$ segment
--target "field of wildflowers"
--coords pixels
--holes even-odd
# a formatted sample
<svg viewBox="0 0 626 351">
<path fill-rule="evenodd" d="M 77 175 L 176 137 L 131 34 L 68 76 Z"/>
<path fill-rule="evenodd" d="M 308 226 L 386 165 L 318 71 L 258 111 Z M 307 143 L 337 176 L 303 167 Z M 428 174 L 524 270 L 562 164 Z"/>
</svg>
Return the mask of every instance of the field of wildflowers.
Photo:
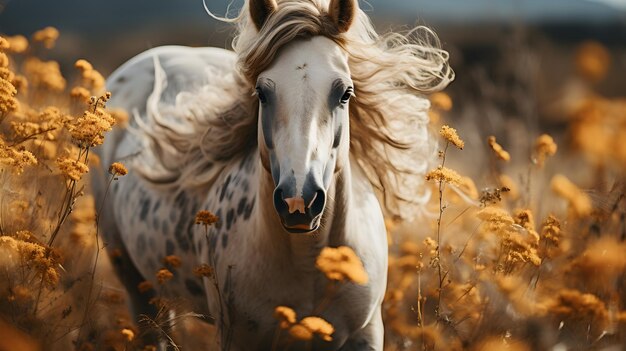
<svg viewBox="0 0 626 351">
<path fill-rule="evenodd" d="M 445 93 L 432 94 L 432 129 L 440 138 L 439 165 L 426 174 L 433 194 L 425 216 L 409 224 L 387 219 L 390 256 L 388 289 L 383 308 L 386 331 L 385 350 L 620 350 L 626 342 L 626 100 L 622 97 L 606 98 L 594 92 L 561 107 L 568 128 L 549 134 L 529 132 L 525 150 L 509 149 L 505 140 L 490 136 L 480 143 L 466 143 L 463 127 L 456 126 L 452 98 Z M 99 161 L 90 150 L 102 142 L 111 128 L 123 128 L 129 115 L 105 108 L 110 95 L 104 89 L 104 77 L 85 60 L 76 60 L 75 71 L 62 76 L 58 62 L 42 60 L 59 35 L 55 28 L 44 28 L 29 39 L 19 36 L 0 38 L 0 296 L 0 350 L 151 350 L 155 345 L 142 345 L 140 329 L 154 331 L 174 349 L 215 349 L 213 328 L 197 321 L 184 305 L 158 297 L 159 287 L 144 281 L 139 290 L 158 292 L 153 302 L 160 307 L 159 315 L 132 322 L 125 305 L 125 297 L 108 264 L 105 244 L 99 240 L 96 211 L 99 205 L 91 198 L 86 172 Z M 276 306 L 276 339 L 286 336 L 290 343 L 275 345 L 277 350 L 318 338 L 331 341 L 334 327 L 317 316 L 297 316 L 289 306 Z M 329 279 L 328 299 L 338 284 L 367 284 L 368 278 L 358 257 L 347 247 L 322 250 L 316 265 Z M 606 77 L 611 60 L 611 52 L 597 42 L 582 43 L 573 59 L 579 80 L 593 91 L 594 84 Z M 181 262 L 177 256 L 163 257 L 163 269 L 155 272 L 159 285 L 166 285 Z M 220 219 L 203 210 L 196 217 L 197 224 L 208 227 Z M 128 172 L 121 163 L 110 165 L 110 183 Z M 212 277 L 211 266 L 196 267 L 196 276 Z M 486 159 L 490 167 L 476 170 L 474 159 Z"/>
</svg>

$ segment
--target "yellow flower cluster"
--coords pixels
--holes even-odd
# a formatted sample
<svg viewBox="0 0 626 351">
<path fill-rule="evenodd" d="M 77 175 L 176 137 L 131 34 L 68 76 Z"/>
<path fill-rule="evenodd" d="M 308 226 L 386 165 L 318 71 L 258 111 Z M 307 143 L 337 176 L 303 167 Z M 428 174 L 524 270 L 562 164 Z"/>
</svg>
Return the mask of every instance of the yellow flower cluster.
<svg viewBox="0 0 626 351">
<path fill-rule="evenodd" d="M 60 257 L 43 246 L 37 243 L 29 241 L 34 237 L 30 232 L 23 231 L 15 234 L 15 236 L 0 236 L 0 252 L 4 257 L 4 259 L 8 258 L 9 260 L 13 257 L 17 258 L 19 262 L 12 262 L 11 265 L 16 265 L 15 269 L 20 266 L 29 268 L 36 272 L 42 279 L 46 286 L 50 289 L 54 288 L 58 284 L 60 277 L 59 273 L 56 268 Z M 6 262 L 4 262 L 3 266 L 6 266 Z"/>
<path fill-rule="evenodd" d="M 67 125 L 73 140 L 78 146 L 83 148 L 96 146 L 102 144 L 104 140 L 104 133 L 111 130 L 116 120 L 105 109 L 105 103 L 110 97 L 110 92 L 96 99 L 92 99 L 90 110 L 84 112 L 82 116 L 76 119 Z"/>
<path fill-rule="evenodd" d="M 456 130 L 456 129 L 450 127 L 446 125 L 443 125 L 440 130 L 440 135 L 448 142 L 460 149 L 464 149 L 464 142 L 459 136 Z"/>
<path fill-rule="evenodd" d="M 535 145 L 535 157 L 537 164 L 541 167 L 543 166 L 547 157 L 555 155 L 557 151 L 557 146 L 553 139 L 550 135 L 544 134 L 537 138 Z"/>
<path fill-rule="evenodd" d="M 463 184 L 461 176 L 455 171 L 451 169 L 444 167 L 440 166 L 436 169 L 429 171 L 424 178 L 428 181 L 434 180 L 440 182 L 447 183 L 459 186 Z"/>
<path fill-rule="evenodd" d="M 10 167 L 15 174 L 20 174 L 24 171 L 24 167 L 29 166 L 36 165 L 38 162 L 34 155 L 29 151 L 21 149 L 16 148 L 5 144 L 1 137 L 0 140 L 0 165 L 5 165 Z"/>
<path fill-rule="evenodd" d="M 275 308 L 274 316 L 279 322 L 280 329 L 287 329 L 291 338 L 301 341 L 309 341 L 313 339 L 314 335 L 318 335 L 323 341 L 332 341 L 332 335 L 334 332 L 334 327 L 325 320 L 319 317 L 313 316 L 306 317 L 296 323 L 297 319 L 296 311 L 286 306 L 279 306 Z"/>
<path fill-rule="evenodd" d="M 503 149 L 501 145 L 496 142 L 496 137 L 494 136 L 489 136 L 488 139 L 488 143 L 491 149 L 495 154 L 498 158 L 504 161 L 510 161 L 511 158 L 509 153 Z"/>
<path fill-rule="evenodd" d="M 59 64 L 55 61 L 43 61 L 34 57 L 29 57 L 24 63 L 24 71 L 29 78 L 30 84 L 37 88 L 48 89 L 54 92 L 60 92 L 64 90 L 66 86 L 66 81 L 61 73 Z"/>
<path fill-rule="evenodd" d="M 110 174 L 117 176 L 117 175 L 122 176 L 123 176 L 129 173 L 127 169 L 123 164 L 118 162 L 115 162 L 110 165 L 109 170 L 108 170 Z"/>
<path fill-rule="evenodd" d="M 156 277 L 159 284 L 164 284 L 173 278 L 173 273 L 167 269 L 166 268 L 162 268 L 156 273 Z"/>
<path fill-rule="evenodd" d="M 9 62 L 8 58 L 4 52 L 10 45 L 4 38 L 0 37 L 0 117 L 5 113 L 17 110 L 18 106 L 18 101 L 14 98 L 17 94 L 17 90 L 12 83 L 14 75 L 9 68 Z"/>
<path fill-rule="evenodd" d="M 73 159 L 65 157 L 60 157 L 62 158 L 58 158 L 56 162 L 62 174 L 73 181 L 77 181 L 81 179 L 83 175 L 89 171 L 89 167 L 84 163 L 80 161 Z"/>
<path fill-rule="evenodd" d="M 31 36 L 33 41 L 42 43 L 48 50 L 54 47 L 59 36 L 59 32 L 56 28 L 52 27 L 47 27 L 37 31 Z"/>
<path fill-rule="evenodd" d="M 202 264 L 202 265 L 195 267 L 194 267 L 193 271 L 194 275 L 200 278 L 201 277 L 212 277 L 214 272 L 212 267 L 211 267 L 207 264 Z"/>
<path fill-rule="evenodd" d="M 563 175 L 557 174 L 551 179 L 551 188 L 557 195 L 567 200 L 576 215 L 582 217 L 589 215 L 592 210 L 592 205 L 591 200 L 588 195 L 583 192 L 573 183 L 569 179 Z"/>
<path fill-rule="evenodd" d="M 83 59 L 81 59 L 76 61 L 75 66 L 81 73 L 82 82 L 84 86 L 90 88 L 92 92 L 100 92 L 104 88 L 105 84 L 105 80 L 103 76 L 96 70 L 93 67 L 89 62 Z"/>
<path fill-rule="evenodd" d="M 5 37 L 6 41 L 8 44 L 6 51 L 11 53 L 18 54 L 22 54 L 27 50 L 29 45 L 28 40 L 24 36 L 20 35 L 14 35 L 16 36 Z M 4 49 L 1 46 L 0 49 Z"/>
<path fill-rule="evenodd" d="M 201 224 L 207 226 L 213 225 L 219 221 L 219 217 L 218 217 L 211 212 L 206 210 L 201 210 L 197 212 L 195 219 L 195 224 Z"/>
<path fill-rule="evenodd" d="M 328 279 L 335 281 L 351 281 L 357 284 L 364 285 L 368 282 L 368 276 L 361 261 L 354 251 L 349 247 L 345 246 L 341 246 L 336 248 L 326 247 L 322 249 L 316 260 L 316 267 L 325 274 Z"/>
</svg>

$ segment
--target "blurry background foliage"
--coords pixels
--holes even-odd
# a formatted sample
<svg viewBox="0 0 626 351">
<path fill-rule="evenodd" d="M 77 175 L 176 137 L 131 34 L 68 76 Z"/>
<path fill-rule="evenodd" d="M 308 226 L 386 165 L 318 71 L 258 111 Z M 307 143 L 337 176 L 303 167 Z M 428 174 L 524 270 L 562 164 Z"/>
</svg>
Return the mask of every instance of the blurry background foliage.
<svg viewBox="0 0 626 351">
<path fill-rule="evenodd" d="M 604 79 L 593 89 L 605 97 L 616 97 L 626 90 L 626 82 L 620 72 L 626 72 L 626 0 L 367 0 L 359 0 L 360 6 L 372 17 L 379 31 L 407 28 L 416 24 L 424 24 L 433 28 L 441 38 L 444 48 L 450 51 L 452 65 L 458 77 L 448 90 L 455 103 L 454 116 L 460 119 L 484 120 L 485 135 L 492 134 L 503 127 L 491 125 L 495 110 L 499 119 L 520 118 L 535 126 L 541 120 L 544 128 L 564 123 L 563 116 L 555 115 L 553 105 L 567 87 L 575 69 L 573 57 L 580 43 L 591 40 L 601 43 L 610 50 L 612 58 Z M 73 73 L 72 64 L 77 57 L 85 58 L 106 75 L 122 63 L 142 51 L 156 46 L 172 44 L 229 48 L 233 30 L 228 25 L 211 19 L 204 11 L 201 0 L 110 0 L 105 2 L 89 0 L 0 0 L 0 33 L 29 35 L 46 26 L 55 26 L 63 34 L 48 58 L 58 60 L 65 74 Z M 233 0 L 228 13 L 229 0 L 207 0 L 208 7 L 216 14 L 234 16 L 244 0 Z"/>
</svg>

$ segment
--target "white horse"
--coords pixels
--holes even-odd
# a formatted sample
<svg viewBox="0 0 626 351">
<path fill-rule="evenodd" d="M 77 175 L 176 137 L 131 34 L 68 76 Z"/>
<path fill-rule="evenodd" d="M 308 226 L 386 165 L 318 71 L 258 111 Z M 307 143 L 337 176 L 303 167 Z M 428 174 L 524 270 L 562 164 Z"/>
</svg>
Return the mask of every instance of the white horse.
<svg viewBox="0 0 626 351">
<path fill-rule="evenodd" d="M 240 30 L 234 42 L 234 52 L 213 48 L 160 47 L 144 52 L 119 68 L 108 80 L 108 89 L 114 94 L 109 106 L 126 108 L 134 117 L 129 129 L 113 131 L 99 151 L 103 167 L 117 160 L 126 163 L 131 173 L 113 183 L 99 218 L 108 248 L 122 254 L 112 258 L 128 290 L 135 315 L 153 312 L 148 295 L 137 292 L 137 284 L 145 279 L 157 284 L 155 276 L 167 254 L 181 257 L 183 266 L 172 269 L 175 277 L 159 290 L 166 296 L 182 297 L 194 304 L 195 311 L 212 317 L 223 331 L 220 345 L 236 350 L 269 350 L 278 324 L 272 313 L 278 305 L 290 306 L 302 317 L 318 313 L 335 327 L 332 341 L 313 340 L 313 350 L 383 349 L 381 306 L 386 286 L 387 240 L 379 198 L 390 215 L 402 216 L 420 206 L 426 197 L 422 178 L 436 149 L 427 131 L 429 102 L 421 95 L 444 87 L 452 78 L 445 51 L 438 49 L 435 36 L 425 28 L 418 28 L 406 35 L 394 34 L 379 37 L 355 0 L 249 0 L 237 18 Z M 344 282 L 323 311 L 316 310 L 325 297 L 328 280 L 315 267 L 315 260 L 323 247 L 350 246 L 361 259 L 370 280 L 365 286 Z M 204 228 L 193 223 L 197 210 L 212 210 L 221 220 L 206 233 Z M 210 278 L 195 278 L 192 268 L 204 264 L 214 267 L 217 284 Z M 94 178 L 94 191 L 100 202 L 107 187 L 103 170 Z"/>
</svg>

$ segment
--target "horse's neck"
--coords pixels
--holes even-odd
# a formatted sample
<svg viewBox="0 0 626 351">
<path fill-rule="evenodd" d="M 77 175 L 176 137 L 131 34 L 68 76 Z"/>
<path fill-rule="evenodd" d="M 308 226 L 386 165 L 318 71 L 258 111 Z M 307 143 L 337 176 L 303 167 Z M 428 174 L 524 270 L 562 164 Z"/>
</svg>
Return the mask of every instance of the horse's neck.
<svg viewBox="0 0 626 351">
<path fill-rule="evenodd" d="M 324 212 L 320 229 L 313 234 L 290 234 L 285 231 L 275 211 L 273 204 L 273 198 L 274 184 L 270 174 L 261 167 L 259 174 L 260 178 L 258 199 L 264 204 L 259 208 L 260 214 L 259 221 L 260 227 L 258 233 L 262 250 L 267 250 L 268 257 L 289 258 L 289 264 L 299 270 L 315 270 L 315 260 L 322 248 L 326 246 L 338 246 L 344 243 L 350 206 L 351 171 L 349 166 L 344 166 L 340 172 L 334 175 L 333 184 L 328 191 L 326 208 Z"/>
</svg>

